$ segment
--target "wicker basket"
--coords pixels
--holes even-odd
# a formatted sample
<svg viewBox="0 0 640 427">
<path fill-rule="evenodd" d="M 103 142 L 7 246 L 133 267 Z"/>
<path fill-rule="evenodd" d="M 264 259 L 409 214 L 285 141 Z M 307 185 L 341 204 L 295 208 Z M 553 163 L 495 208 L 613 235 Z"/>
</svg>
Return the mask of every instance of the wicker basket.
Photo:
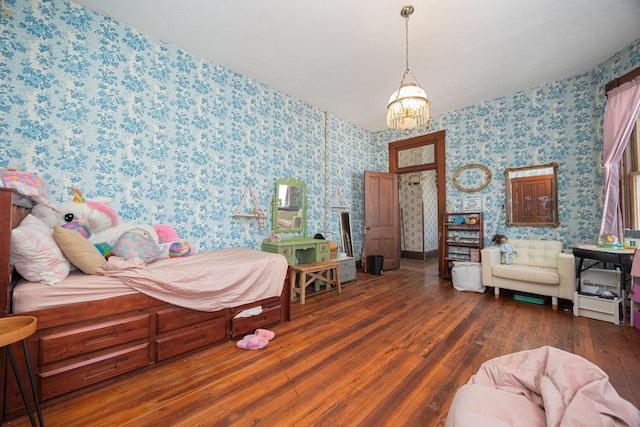
<svg viewBox="0 0 640 427">
<path fill-rule="evenodd" d="M 333 259 L 337 258 L 338 254 L 338 249 L 337 247 L 335 248 L 331 248 L 330 251 L 330 258 Z"/>
</svg>

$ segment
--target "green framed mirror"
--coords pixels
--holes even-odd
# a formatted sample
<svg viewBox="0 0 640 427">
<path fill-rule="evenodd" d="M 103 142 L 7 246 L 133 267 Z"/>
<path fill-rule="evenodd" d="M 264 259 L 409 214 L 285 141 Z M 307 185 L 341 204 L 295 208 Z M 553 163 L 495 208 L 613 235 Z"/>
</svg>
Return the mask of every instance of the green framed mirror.
<svg viewBox="0 0 640 427">
<path fill-rule="evenodd" d="M 306 229 L 306 194 L 307 186 L 303 181 L 293 178 L 281 178 L 276 181 L 276 188 L 272 206 L 272 228 L 276 233 L 291 232 L 300 232 L 305 233 Z"/>
</svg>

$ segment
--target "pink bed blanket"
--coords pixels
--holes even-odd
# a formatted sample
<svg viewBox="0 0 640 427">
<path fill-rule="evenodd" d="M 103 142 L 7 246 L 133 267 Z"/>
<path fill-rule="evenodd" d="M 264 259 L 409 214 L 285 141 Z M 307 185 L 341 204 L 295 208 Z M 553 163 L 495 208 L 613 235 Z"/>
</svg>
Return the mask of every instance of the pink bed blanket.
<svg viewBox="0 0 640 427">
<path fill-rule="evenodd" d="M 100 271 L 105 276 L 115 277 L 140 292 L 162 301 L 196 310 L 210 312 L 239 306 L 281 294 L 288 267 L 286 258 L 281 255 L 263 252 L 245 248 L 230 248 L 220 250 L 195 254 L 187 257 L 164 259 L 148 264 L 137 258 L 128 260 L 112 256 Z"/>
<path fill-rule="evenodd" d="M 524 427 L 541 426 L 623 426 L 640 427 L 640 411 L 619 395 L 610 383 L 607 374 L 598 367 L 580 356 L 551 347 L 546 346 L 537 349 L 519 352 L 495 358 L 483 363 L 478 372 L 456 394 L 451 405 L 446 423 L 446 427 L 460 427 L 464 426 L 485 427 L 520 426 Z"/>
</svg>

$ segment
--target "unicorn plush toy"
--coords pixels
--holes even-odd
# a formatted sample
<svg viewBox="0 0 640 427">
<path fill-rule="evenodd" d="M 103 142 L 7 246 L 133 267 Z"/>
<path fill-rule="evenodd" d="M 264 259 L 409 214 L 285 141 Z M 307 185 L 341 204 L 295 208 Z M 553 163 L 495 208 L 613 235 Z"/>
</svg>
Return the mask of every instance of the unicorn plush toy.
<svg viewBox="0 0 640 427">
<path fill-rule="evenodd" d="M 155 242 L 159 243 L 161 251 L 159 258 L 187 256 L 192 252 L 189 244 L 181 240 L 172 226 L 160 224 L 155 226 L 120 222 L 117 213 L 110 205 L 113 200 L 104 197 L 91 199 L 85 198 L 77 188 L 71 188 L 73 199 L 58 205 L 36 205 L 32 211 L 34 215 L 51 227 L 58 226 L 67 226 L 71 224 L 80 224 L 87 229 L 87 237 L 94 244 L 106 244 L 111 246 L 125 233 L 135 229 L 142 230 Z"/>
</svg>

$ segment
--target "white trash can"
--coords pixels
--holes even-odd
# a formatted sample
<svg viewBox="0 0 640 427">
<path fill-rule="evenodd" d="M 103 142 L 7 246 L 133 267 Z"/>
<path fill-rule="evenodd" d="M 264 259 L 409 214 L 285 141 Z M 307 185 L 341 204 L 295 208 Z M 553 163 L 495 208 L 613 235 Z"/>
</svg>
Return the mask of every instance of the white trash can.
<svg viewBox="0 0 640 427">
<path fill-rule="evenodd" d="M 482 284 L 481 271 L 481 263 L 477 262 L 465 262 L 455 261 L 452 270 L 452 280 L 454 289 L 461 291 L 470 291 L 484 293 L 486 289 Z"/>
</svg>

